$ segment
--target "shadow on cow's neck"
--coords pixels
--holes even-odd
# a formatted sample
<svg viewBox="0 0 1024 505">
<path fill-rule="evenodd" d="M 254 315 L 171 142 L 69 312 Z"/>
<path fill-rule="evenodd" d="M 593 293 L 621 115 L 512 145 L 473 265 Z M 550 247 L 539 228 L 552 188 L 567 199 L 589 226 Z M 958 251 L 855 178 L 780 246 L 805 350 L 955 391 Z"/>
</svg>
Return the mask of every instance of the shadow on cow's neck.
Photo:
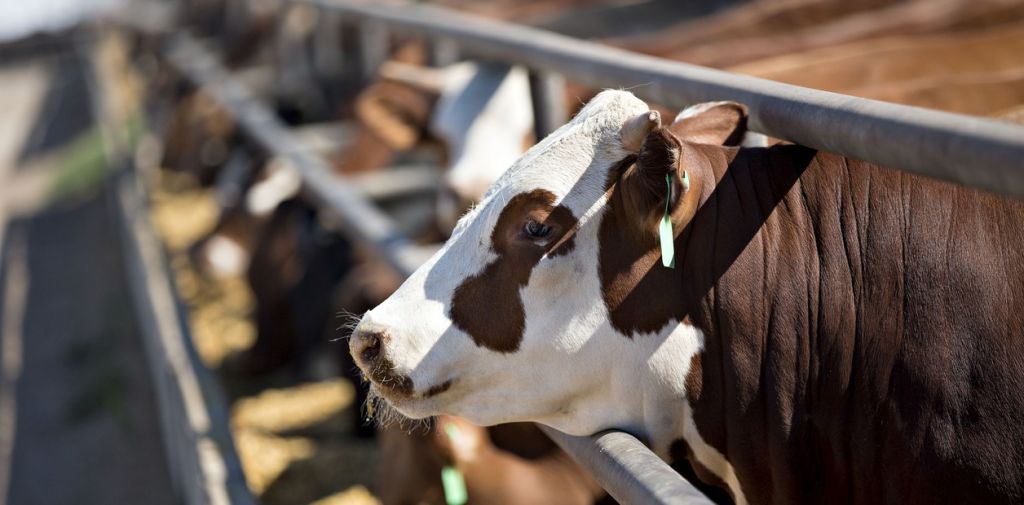
<svg viewBox="0 0 1024 505">
<path fill-rule="evenodd" d="M 677 246 L 683 253 L 679 260 L 682 264 L 680 272 L 685 288 L 683 305 L 689 308 L 688 316 L 696 322 L 699 308 L 710 313 L 712 303 L 721 303 L 715 300 L 713 290 L 721 285 L 723 278 L 780 205 L 785 210 L 784 198 L 816 156 L 816 151 L 798 145 L 780 145 L 769 148 L 741 149 L 717 182 L 709 197 L 702 203 L 694 218 L 677 242 Z M 791 227 L 796 225 L 787 221 L 785 214 L 779 214 L 782 227 Z M 713 320 L 708 313 L 703 322 L 710 324 Z M 701 328 L 706 332 L 713 328 Z"/>
<path fill-rule="evenodd" d="M 748 148 L 742 149 L 702 146 L 708 166 L 688 168 L 705 179 L 701 202 L 695 215 L 675 240 L 676 268 L 667 269 L 661 265 L 661 254 L 656 240 L 630 240 L 628 216 L 611 208 L 605 215 L 600 234 L 602 242 L 600 264 L 603 293 L 614 328 L 631 338 L 638 334 L 657 332 L 673 320 L 686 321 L 696 325 L 706 334 L 714 330 L 713 306 L 717 303 L 715 289 L 775 210 L 813 159 L 817 152 L 801 146 L 781 145 L 768 148 Z M 614 206 L 617 199 L 611 198 L 610 205 Z"/>
</svg>

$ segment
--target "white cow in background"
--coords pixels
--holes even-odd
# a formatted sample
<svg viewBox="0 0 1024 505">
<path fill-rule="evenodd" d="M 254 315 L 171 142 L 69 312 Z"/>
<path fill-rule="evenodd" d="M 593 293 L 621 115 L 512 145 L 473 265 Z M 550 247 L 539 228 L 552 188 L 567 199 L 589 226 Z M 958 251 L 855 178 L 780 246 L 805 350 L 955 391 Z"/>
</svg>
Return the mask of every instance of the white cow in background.
<svg viewBox="0 0 1024 505">
<path fill-rule="evenodd" d="M 533 119 L 527 72 L 519 67 L 462 63 L 445 70 L 441 94 L 431 118 L 431 130 L 447 147 L 447 159 L 443 179 L 443 192 L 439 195 L 438 212 L 442 229 L 450 229 L 466 207 L 481 200 L 486 192 L 508 167 L 514 163 L 532 143 Z"/>
</svg>

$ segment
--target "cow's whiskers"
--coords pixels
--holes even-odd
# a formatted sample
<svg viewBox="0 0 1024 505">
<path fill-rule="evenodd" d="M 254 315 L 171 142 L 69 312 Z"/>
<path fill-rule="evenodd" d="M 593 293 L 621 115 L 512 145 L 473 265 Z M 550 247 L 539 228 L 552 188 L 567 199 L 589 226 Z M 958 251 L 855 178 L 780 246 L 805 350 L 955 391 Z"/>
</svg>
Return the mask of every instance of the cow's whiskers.
<svg viewBox="0 0 1024 505">
<path fill-rule="evenodd" d="M 424 434 L 430 429 L 433 423 L 433 418 L 412 419 L 402 414 L 390 404 L 387 398 L 383 396 L 376 385 L 371 385 L 364 409 L 366 422 L 374 422 L 378 428 L 383 429 L 396 425 L 401 429 L 409 433 L 420 429 Z"/>
</svg>

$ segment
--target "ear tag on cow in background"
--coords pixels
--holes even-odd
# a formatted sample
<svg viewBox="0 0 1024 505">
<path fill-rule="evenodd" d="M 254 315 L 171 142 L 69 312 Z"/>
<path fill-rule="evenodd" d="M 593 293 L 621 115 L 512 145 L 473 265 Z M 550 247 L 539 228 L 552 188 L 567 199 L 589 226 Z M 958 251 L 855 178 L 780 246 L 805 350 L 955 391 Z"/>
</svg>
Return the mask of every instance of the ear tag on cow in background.
<svg viewBox="0 0 1024 505">
<path fill-rule="evenodd" d="M 445 497 L 446 505 L 465 505 L 468 500 L 468 492 L 463 475 L 458 469 L 452 466 L 446 466 L 442 468 L 441 476 L 443 489 Z M 457 427 L 452 424 L 445 424 L 445 434 L 455 443 L 460 435 Z"/>
<path fill-rule="evenodd" d="M 453 466 L 445 466 L 441 471 L 441 485 L 444 489 L 444 502 L 448 505 L 465 505 L 469 498 L 469 494 L 466 490 L 466 480 L 462 476 L 462 472 Z"/>
<path fill-rule="evenodd" d="M 659 225 L 659 231 L 662 260 L 663 266 L 674 269 L 674 237 L 670 215 L 671 202 L 672 198 L 672 189 L 671 172 L 666 175 L 667 191 L 665 211 L 662 219 Z M 684 178 L 686 177 L 684 171 Z"/>
<path fill-rule="evenodd" d="M 463 476 L 461 472 L 452 466 L 445 466 L 442 470 L 441 474 L 442 482 L 446 503 L 448 505 L 465 505 L 468 500 L 468 494 Z"/>
</svg>

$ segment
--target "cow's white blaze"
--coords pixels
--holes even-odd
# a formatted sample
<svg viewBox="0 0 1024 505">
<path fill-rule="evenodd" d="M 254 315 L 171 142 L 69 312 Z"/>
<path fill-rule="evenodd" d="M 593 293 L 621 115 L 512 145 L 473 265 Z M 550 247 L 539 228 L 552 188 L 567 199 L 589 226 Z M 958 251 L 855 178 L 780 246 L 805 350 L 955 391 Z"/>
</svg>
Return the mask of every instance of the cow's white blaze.
<svg viewBox="0 0 1024 505">
<path fill-rule="evenodd" d="M 671 443 L 684 436 L 695 450 L 700 461 L 730 484 L 731 467 L 723 466 L 696 432 L 685 396 L 685 379 L 693 357 L 703 346 L 703 337 L 697 329 L 673 320 L 653 334 L 625 336 L 613 328 L 602 296 L 599 272 L 599 226 L 606 207 L 606 182 L 611 168 L 633 153 L 622 144 L 620 134 L 624 122 L 647 112 L 650 107 L 626 91 L 605 91 L 593 99 L 574 119 L 527 152 L 498 181 L 479 206 L 461 220 L 448 244 L 409 278 L 393 296 L 365 315 L 357 331 L 387 333 L 382 349 L 398 374 L 411 376 L 416 389 L 411 398 L 395 398 L 394 407 L 413 418 L 450 413 L 484 425 L 515 421 L 538 421 L 570 434 L 585 435 L 607 428 L 625 429 L 648 438 L 657 452 L 666 457 Z M 525 329 L 518 350 L 504 354 L 476 345 L 471 337 L 454 325 L 449 316 L 455 289 L 497 257 L 491 249 L 491 235 L 498 216 L 511 198 L 540 188 L 556 195 L 556 204 L 569 208 L 579 221 L 571 253 L 544 257 L 532 270 L 527 284 L 519 291 L 525 314 Z M 452 380 L 449 390 L 427 398 L 426 390 Z"/>
</svg>

